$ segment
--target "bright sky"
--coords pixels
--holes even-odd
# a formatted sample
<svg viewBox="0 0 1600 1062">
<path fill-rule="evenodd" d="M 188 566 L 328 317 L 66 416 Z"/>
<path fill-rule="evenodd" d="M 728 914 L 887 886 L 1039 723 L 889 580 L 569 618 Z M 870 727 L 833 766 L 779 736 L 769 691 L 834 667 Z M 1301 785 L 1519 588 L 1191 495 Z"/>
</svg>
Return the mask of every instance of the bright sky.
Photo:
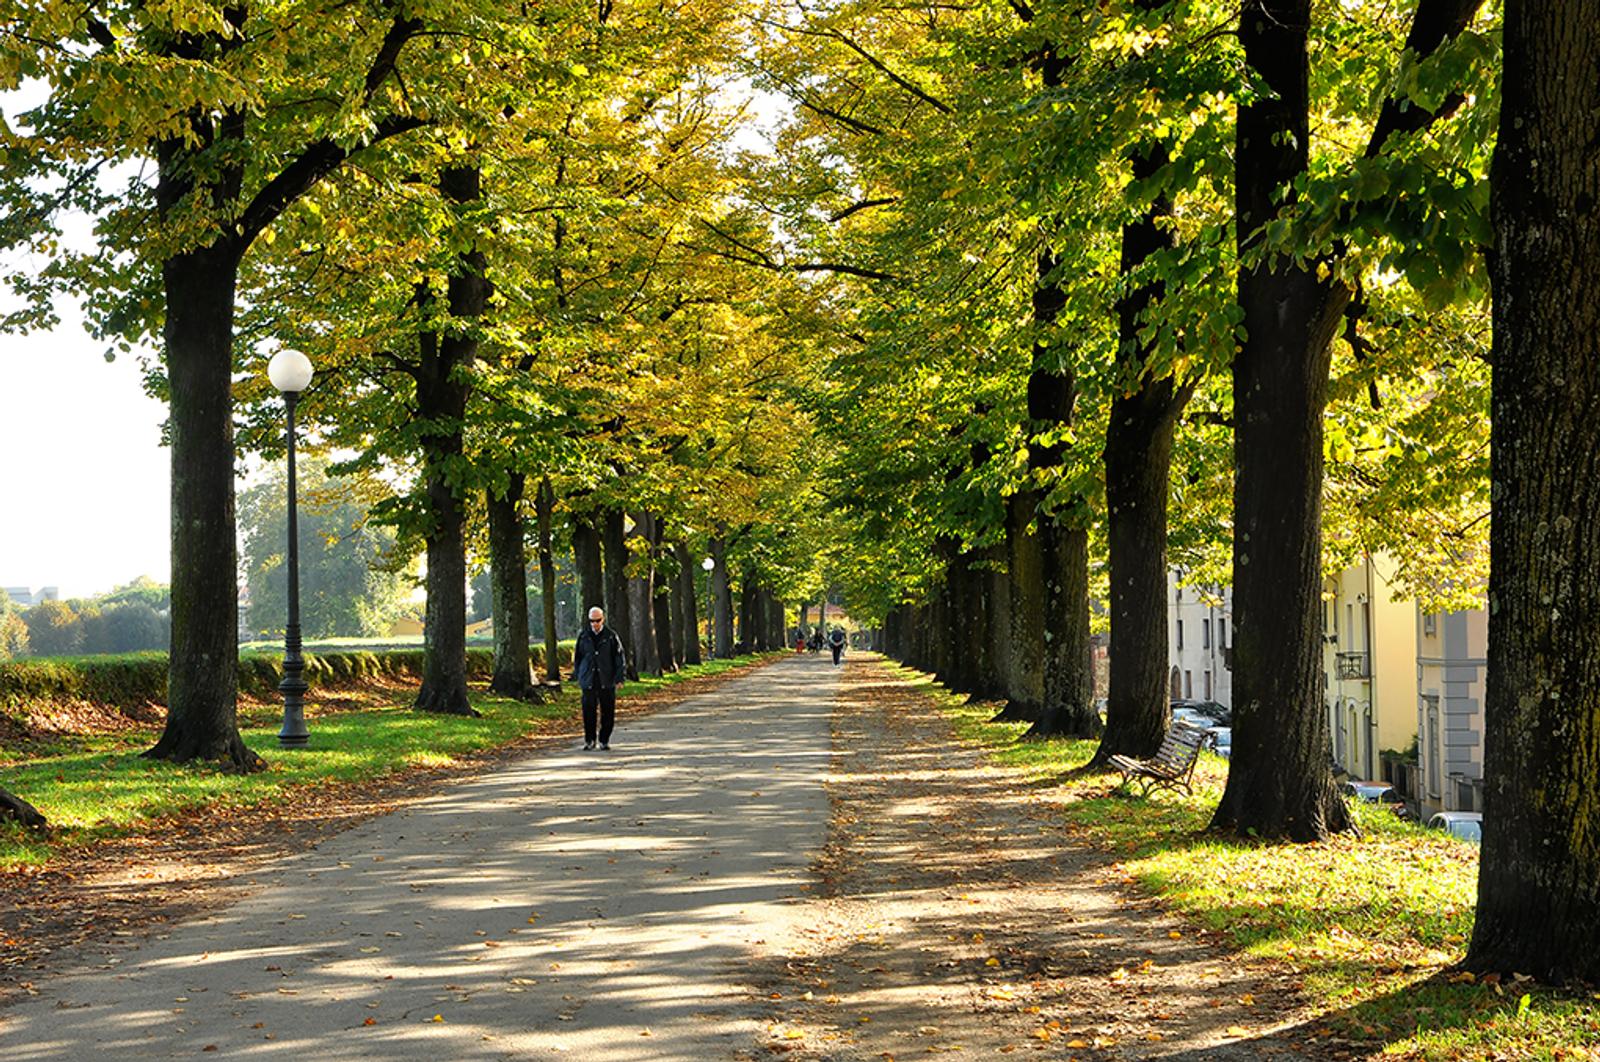
<svg viewBox="0 0 1600 1062">
<path fill-rule="evenodd" d="M 102 345 L 86 335 L 76 317 L 64 320 L 53 332 L 0 336 L 0 499 L 0 586 L 60 586 L 63 596 L 88 596 L 145 574 L 165 582 L 169 574 L 169 452 L 160 442 L 166 406 L 143 393 L 138 363 L 126 356 L 107 364 Z"/>
</svg>

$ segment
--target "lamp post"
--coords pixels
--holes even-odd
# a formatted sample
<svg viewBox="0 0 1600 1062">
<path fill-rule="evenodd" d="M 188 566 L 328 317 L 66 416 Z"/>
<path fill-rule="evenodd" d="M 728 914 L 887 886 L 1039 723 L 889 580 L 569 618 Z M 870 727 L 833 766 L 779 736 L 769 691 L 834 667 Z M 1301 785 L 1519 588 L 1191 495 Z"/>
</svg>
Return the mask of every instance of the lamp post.
<svg viewBox="0 0 1600 1062">
<path fill-rule="evenodd" d="M 313 374 L 312 364 L 304 354 L 288 349 L 277 352 L 269 363 L 268 374 L 273 386 L 283 394 L 286 408 L 287 488 L 287 604 L 288 608 L 283 666 L 284 676 L 279 686 L 284 702 L 283 720 L 279 735 L 280 748 L 300 748 L 307 746 L 309 737 L 304 715 L 303 701 L 307 686 L 303 678 L 304 666 L 299 616 L 298 536 L 295 437 L 295 411 L 297 399 L 309 384 Z"/>
<path fill-rule="evenodd" d="M 707 642 L 709 650 L 707 654 L 708 658 L 715 658 L 715 589 L 711 574 L 715 568 L 715 559 L 707 555 L 703 560 L 701 565 L 703 570 L 707 573 L 708 597 L 707 620 L 707 628 L 709 635 Z"/>
</svg>

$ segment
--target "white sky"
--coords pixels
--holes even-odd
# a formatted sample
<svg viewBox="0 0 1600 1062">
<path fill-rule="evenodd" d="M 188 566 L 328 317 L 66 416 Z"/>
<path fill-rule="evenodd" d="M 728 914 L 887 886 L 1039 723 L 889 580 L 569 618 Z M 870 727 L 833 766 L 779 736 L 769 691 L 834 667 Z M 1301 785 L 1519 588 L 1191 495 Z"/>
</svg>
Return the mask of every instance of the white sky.
<svg viewBox="0 0 1600 1062">
<path fill-rule="evenodd" d="M 88 596 L 145 574 L 164 582 L 169 577 L 169 452 L 159 441 L 166 406 L 144 394 L 137 360 L 126 356 L 107 364 L 103 345 L 85 334 L 76 316 L 64 320 L 54 332 L 0 336 L 0 560 L 0 586 L 59 586 L 64 596 Z"/>
</svg>

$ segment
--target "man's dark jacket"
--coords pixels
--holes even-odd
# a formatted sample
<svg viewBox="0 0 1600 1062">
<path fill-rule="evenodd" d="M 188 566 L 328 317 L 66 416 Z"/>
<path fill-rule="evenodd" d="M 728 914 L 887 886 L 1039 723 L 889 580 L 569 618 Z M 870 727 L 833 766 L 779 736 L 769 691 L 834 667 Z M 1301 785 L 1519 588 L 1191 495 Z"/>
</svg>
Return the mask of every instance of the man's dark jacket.
<svg viewBox="0 0 1600 1062">
<path fill-rule="evenodd" d="M 580 689 L 598 688 L 611 689 L 621 684 L 625 677 L 625 652 L 619 637 L 613 629 L 606 625 L 597 633 L 591 629 L 581 632 L 575 643 L 574 670 L 577 683 Z"/>
</svg>

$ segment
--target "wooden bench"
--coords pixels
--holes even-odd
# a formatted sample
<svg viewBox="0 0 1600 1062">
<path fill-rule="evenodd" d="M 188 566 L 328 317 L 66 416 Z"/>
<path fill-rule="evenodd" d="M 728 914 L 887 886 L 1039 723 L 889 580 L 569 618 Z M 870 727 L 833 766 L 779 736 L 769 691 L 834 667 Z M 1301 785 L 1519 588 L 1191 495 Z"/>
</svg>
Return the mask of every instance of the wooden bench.
<svg viewBox="0 0 1600 1062">
<path fill-rule="evenodd" d="M 1141 785 L 1141 795 L 1147 798 L 1152 791 L 1164 788 L 1180 789 L 1186 794 L 1191 793 L 1191 778 L 1200 750 L 1211 736 L 1204 729 L 1181 721 L 1175 721 L 1167 733 L 1156 755 L 1146 761 L 1120 755 L 1110 756 L 1110 763 L 1123 773 L 1122 787 L 1128 786 L 1137 779 Z"/>
</svg>

